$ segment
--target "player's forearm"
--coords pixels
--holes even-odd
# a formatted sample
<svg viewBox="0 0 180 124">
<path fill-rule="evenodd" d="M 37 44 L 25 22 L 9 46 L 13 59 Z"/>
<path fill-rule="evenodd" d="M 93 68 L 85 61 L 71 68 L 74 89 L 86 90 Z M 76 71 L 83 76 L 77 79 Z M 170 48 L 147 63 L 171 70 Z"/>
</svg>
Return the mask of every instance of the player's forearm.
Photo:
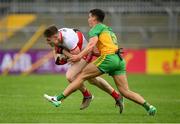
<svg viewBox="0 0 180 124">
<path fill-rule="evenodd" d="M 100 55 L 100 53 L 97 47 L 95 46 L 92 51 L 92 54 L 95 56 L 99 57 Z"/>
<path fill-rule="evenodd" d="M 62 52 L 62 53 L 68 57 L 69 59 L 72 55 L 72 54 L 66 50 L 64 48 Z"/>
<path fill-rule="evenodd" d="M 80 53 L 79 54 L 81 58 L 90 53 L 91 51 L 92 53 L 93 47 L 92 45 L 87 45 L 87 47 Z"/>
<path fill-rule="evenodd" d="M 81 58 L 82 57 L 86 55 L 91 52 L 92 52 L 92 51 L 96 44 L 98 40 L 98 37 L 94 37 L 90 39 L 88 44 L 86 48 L 79 54 Z"/>
</svg>

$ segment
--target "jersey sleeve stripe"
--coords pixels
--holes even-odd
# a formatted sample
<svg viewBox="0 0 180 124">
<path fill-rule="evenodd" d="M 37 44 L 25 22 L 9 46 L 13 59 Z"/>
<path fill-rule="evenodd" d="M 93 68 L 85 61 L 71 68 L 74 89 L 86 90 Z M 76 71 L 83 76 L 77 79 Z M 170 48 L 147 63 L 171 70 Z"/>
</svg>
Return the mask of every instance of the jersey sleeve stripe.
<svg viewBox="0 0 180 124">
<path fill-rule="evenodd" d="M 78 31 L 76 33 L 78 37 L 78 42 L 76 47 L 70 50 L 71 51 L 72 51 L 78 47 L 79 47 L 80 51 L 82 48 L 83 40 L 83 36 L 82 32 Z"/>
</svg>

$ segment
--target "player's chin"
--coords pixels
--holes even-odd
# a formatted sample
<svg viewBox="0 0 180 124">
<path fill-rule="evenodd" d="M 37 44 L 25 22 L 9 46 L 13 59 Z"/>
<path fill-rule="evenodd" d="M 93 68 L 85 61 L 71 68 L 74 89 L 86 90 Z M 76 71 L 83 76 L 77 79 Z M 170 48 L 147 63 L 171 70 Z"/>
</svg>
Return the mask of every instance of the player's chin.
<svg viewBox="0 0 180 124">
<path fill-rule="evenodd" d="M 89 27 L 93 28 L 92 27 L 94 26 L 90 23 L 89 22 Z"/>
</svg>

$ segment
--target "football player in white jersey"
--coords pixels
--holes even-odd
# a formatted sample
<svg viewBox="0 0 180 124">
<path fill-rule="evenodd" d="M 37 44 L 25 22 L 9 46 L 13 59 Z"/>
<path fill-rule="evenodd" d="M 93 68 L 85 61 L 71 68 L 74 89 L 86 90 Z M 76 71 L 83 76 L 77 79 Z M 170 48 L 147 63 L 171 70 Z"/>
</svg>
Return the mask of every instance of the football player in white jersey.
<svg viewBox="0 0 180 124">
<path fill-rule="evenodd" d="M 45 36 L 47 42 L 50 46 L 54 48 L 53 50 L 55 54 L 54 55 L 58 54 L 56 53 L 64 54 L 68 57 L 71 57 L 71 55 L 80 53 L 86 46 L 87 45 L 87 41 L 84 36 L 82 32 L 76 29 L 68 28 L 62 28 L 58 30 L 56 27 L 57 26 L 49 26 L 44 32 L 44 38 Z M 104 79 L 100 77 L 95 77 L 97 78 L 88 79 L 88 81 L 92 84 L 93 84 L 109 94 L 115 99 L 117 107 L 118 105 L 121 113 L 123 109 L 123 97 L 108 84 Z M 98 53 L 96 50 L 96 48 L 94 48 L 94 51 L 87 56 L 84 56 L 80 61 L 73 63 L 71 63 L 71 65 L 68 69 L 66 73 L 66 77 L 70 84 L 86 65 L 90 62 L 93 57 L 93 55 L 98 55 Z M 82 103 L 80 107 L 81 110 L 89 106 L 90 103 L 93 98 L 92 94 L 90 92 L 85 86 L 84 84 L 78 89 L 82 92 L 83 96 L 83 100 Z M 51 102 L 56 101 L 57 101 L 58 97 L 54 96 L 48 96 L 46 93 L 44 97 Z M 60 64 L 58 65 L 64 64 L 67 62 L 65 61 L 58 60 L 58 58 L 57 56 L 56 64 Z M 60 104 L 55 104 L 53 105 L 57 106 Z"/>
</svg>

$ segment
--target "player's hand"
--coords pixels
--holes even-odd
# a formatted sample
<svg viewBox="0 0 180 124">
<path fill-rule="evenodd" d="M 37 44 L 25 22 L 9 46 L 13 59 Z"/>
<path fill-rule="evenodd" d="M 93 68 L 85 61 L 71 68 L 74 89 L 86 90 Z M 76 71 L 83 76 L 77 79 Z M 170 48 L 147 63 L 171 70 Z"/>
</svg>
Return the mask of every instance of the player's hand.
<svg viewBox="0 0 180 124">
<path fill-rule="evenodd" d="M 72 55 L 69 59 L 69 61 L 74 62 L 76 62 L 80 60 L 82 58 L 78 55 Z"/>
<path fill-rule="evenodd" d="M 98 47 L 94 47 L 92 51 L 92 54 L 97 57 L 101 56 L 100 55 L 100 53 L 98 49 L 96 48 Z"/>
</svg>

